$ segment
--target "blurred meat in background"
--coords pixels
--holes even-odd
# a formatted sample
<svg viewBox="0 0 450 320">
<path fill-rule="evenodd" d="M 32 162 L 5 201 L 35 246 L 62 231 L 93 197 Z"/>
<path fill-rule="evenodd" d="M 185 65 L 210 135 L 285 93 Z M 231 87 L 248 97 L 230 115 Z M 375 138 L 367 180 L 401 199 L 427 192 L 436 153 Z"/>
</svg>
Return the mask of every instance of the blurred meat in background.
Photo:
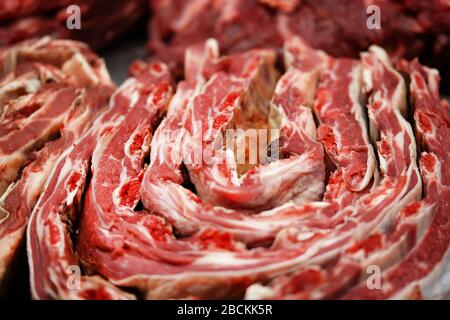
<svg viewBox="0 0 450 320">
<path fill-rule="evenodd" d="M 294 35 L 300 35 L 312 46 L 338 57 L 357 57 L 360 51 L 366 50 L 372 43 L 385 47 L 394 58 L 402 57 L 409 58 L 418 57 L 424 63 L 440 68 L 444 79 L 449 76 L 450 68 L 446 62 L 450 60 L 450 1 L 440 0 L 422 1 L 416 0 L 246 0 L 150 0 L 153 15 L 150 23 L 149 32 L 151 36 L 148 47 L 155 57 L 170 63 L 174 69 L 181 65 L 184 51 L 187 46 L 204 40 L 210 37 L 218 39 L 222 49 L 227 53 L 244 50 L 255 47 L 271 47 L 280 48 L 284 41 Z M 366 23 L 372 12 L 367 8 L 375 4 L 380 10 L 380 29 L 369 29 Z"/>
<path fill-rule="evenodd" d="M 151 58 L 166 61 L 178 75 L 182 74 L 183 55 L 186 47 L 212 37 L 217 38 L 224 53 L 237 52 L 257 47 L 281 48 L 282 43 L 293 35 L 299 35 L 312 46 L 338 57 L 357 57 L 359 52 L 365 50 L 372 44 L 378 44 L 386 48 L 394 59 L 400 57 L 409 58 L 418 57 L 424 63 L 440 69 L 446 88 L 450 87 L 446 78 L 450 78 L 450 68 L 446 62 L 450 60 L 450 1 L 446 0 L 289 0 L 55 0 L 51 1 L 35 0 L 2 0 L 0 4 L 0 47 L 26 39 L 49 35 L 59 38 L 69 38 L 86 42 L 95 50 L 103 48 L 123 35 L 127 35 L 127 40 L 144 29 L 138 22 L 146 19 L 151 10 L 148 32 L 150 38 L 147 46 Z M 69 30 L 66 26 L 68 15 L 67 8 L 72 5 L 78 5 L 81 15 L 81 29 Z M 375 5 L 379 8 L 380 28 L 369 28 L 367 22 Z M 126 51 L 128 46 L 122 46 L 121 50 Z"/>
<path fill-rule="evenodd" d="M 148 4 L 146 0 L 56 0 L 49 1 L 39 0 L 1 0 L 0 5 L 0 46 L 12 44 L 25 39 L 50 35 L 56 38 L 67 38 L 79 40 L 87 43 L 94 49 L 100 49 L 131 30 L 141 18 L 147 14 Z M 69 30 L 66 25 L 67 20 L 71 13 L 68 7 L 76 4 L 80 8 L 81 28 Z"/>
</svg>

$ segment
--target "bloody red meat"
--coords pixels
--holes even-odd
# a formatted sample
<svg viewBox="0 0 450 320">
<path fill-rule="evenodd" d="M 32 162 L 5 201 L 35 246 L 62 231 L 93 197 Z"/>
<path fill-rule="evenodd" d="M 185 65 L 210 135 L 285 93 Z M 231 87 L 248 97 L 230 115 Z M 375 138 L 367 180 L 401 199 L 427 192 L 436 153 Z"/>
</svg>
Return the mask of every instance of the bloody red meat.
<svg viewBox="0 0 450 320">
<path fill-rule="evenodd" d="M 385 47 L 393 58 L 403 57 L 408 58 L 420 57 L 422 61 L 437 67 L 448 77 L 450 70 L 446 63 L 450 57 L 450 3 L 443 1 L 395 0 L 381 1 L 346 0 L 342 1 L 328 0 L 195 0 L 150 0 L 152 17 L 149 28 L 150 40 L 148 46 L 157 59 L 162 59 L 175 68 L 182 64 L 184 51 L 191 44 L 201 42 L 210 37 L 218 39 L 224 52 L 229 53 L 259 47 L 280 48 L 284 41 L 295 35 L 301 36 L 310 45 L 338 57 L 357 57 L 360 51 L 366 50 L 372 43 Z M 374 13 L 367 8 L 375 4 L 380 10 L 380 29 L 368 29 L 367 19 Z"/>
<path fill-rule="evenodd" d="M 136 24 L 147 12 L 147 2 L 143 0 L 84 0 L 70 1 L 66 0 L 46 1 L 34 0 L 30 1 L 20 0 L 4 0 L 0 5 L 0 46 L 11 44 L 27 39 L 48 35 L 58 38 L 68 38 L 86 42 L 94 49 L 100 49 L 132 29 Z M 68 6 L 77 5 L 80 9 L 80 29 L 68 29 L 66 25 L 67 19 L 74 13 L 67 10 Z"/>
</svg>

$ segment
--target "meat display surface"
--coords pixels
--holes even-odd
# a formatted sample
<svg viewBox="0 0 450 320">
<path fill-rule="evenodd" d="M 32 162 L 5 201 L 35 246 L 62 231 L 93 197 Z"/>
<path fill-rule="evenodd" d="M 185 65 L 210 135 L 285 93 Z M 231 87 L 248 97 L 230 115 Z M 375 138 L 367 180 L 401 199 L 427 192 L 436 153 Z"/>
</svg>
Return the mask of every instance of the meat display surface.
<svg viewBox="0 0 450 320">
<path fill-rule="evenodd" d="M 34 299 L 169 299 L 190 298 L 305 299 L 442 299 L 450 296 L 449 126 L 449 102 L 440 99 L 438 71 L 420 64 L 417 59 L 393 61 L 386 51 L 375 44 L 357 58 L 340 58 L 314 48 L 303 38 L 294 36 L 283 42 L 282 57 L 272 47 L 220 54 L 220 42 L 212 38 L 189 46 L 184 54 L 184 78 L 177 83 L 167 63 L 136 61 L 130 68 L 130 76 L 118 89 L 113 85 L 102 60 L 81 43 L 67 40 L 30 40 L 0 50 L 0 291 L 8 289 L 21 243 L 26 242 L 31 293 Z M 288 14 L 296 11 L 298 1 L 260 1 Z"/>
</svg>

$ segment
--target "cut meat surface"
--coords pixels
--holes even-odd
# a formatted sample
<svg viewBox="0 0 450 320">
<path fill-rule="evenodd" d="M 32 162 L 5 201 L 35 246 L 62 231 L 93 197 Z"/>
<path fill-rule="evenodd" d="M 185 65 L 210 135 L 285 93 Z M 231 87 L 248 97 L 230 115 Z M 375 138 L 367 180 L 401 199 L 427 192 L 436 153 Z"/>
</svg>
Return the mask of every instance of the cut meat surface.
<svg viewBox="0 0 450 320">
<path fill-rule="evenodd" d="M 28 219 L 39 197 L 44 190 L 46 182 L 60 155 L 76 141 L 83 133 L 87 131 L 95 118 L 106 104 L 113 90 L 113 86 L 102 61 L 82 44 L 68 41 L 55 41 L 45 38 L 40 40 L 30 41 L 4 49 L 0 52 L 1 62 L 0 98 L 1 102 L 0 131 L 0 206 L 1 213 L 0 222 L 0 285 L 2 289 L 7 287 L 6 283 L 12 272 L 13 263 L 23 238 Z"/>
<path fill-rule="evenodd" d="M 0 98 L 3 102 L 0 109 L 2 120 L 0 127 L 1 136 L 0 141 L 0 194 L 4 193 L 9 184 L 15 181 L 20 168 L 24 165 L 31 152 L 42 145 L 58 133 L 64 122 L 64 118 L 77 107 L 79 91 L 78 86 L 85 86 L 100 85 L 112 88 L 112 84 L 102 61 L 80 43 L 75 43 L 68 41 L 51 41 L 47 37 L 40 40 L 26 42 L 0 51 L 0 75 L 3 75 Z"/>
<path fill-rule="evenodd" d="M 81 276 L 78 290 L 71 290 L 67 286 L 67 270 L 72 267 L 80 268 L 72 243 L 71 237 L 74 230 L 70 228 L 78 218 L 82 205 L 81 199 L 83 192 L 87 192 L 82 219 L 100 210 L 106 210 L 112 214 L 107 208 L 118 208 L 118 219 L 132 219 L 133 209 L 137 204 L 139 188 L 132 187 L 139 184 L 143 159 L 148 151 L 148 146 L 152 128 L 171 95 L 170 78 L 164 65 L 153 64 L 136 78 L 129 79 L 114 93 L 108 108 L 96 121 L 91 129 L 61 157 L 48 183 L 46 190 L 41 197 L 33 213 L 28 230 L 28 240 L 27 244 L 31 275 L 31 285 L 33 297 L 39 299 L 54 299 L 62 297 L 69 299 L 132 299 L 133 295 L 124 292 L 97 276 Z M 140 215 L 144 227 L 146 222 L 145 215 L 136 213 L 136 219 L 129 221 L 130 225 L 137 232 L 141 229 L 138 219 Z M 89 172 L 93 172 L 91 185 L 87 187 L 87 178 Z M 79 236 L 81 240 L 86 228 L 82 223 Z M 82 261 L 90 252 L 86 249 L 83 254 L 79 251 Z M 92 205 L 92 196 L 99 207 Z M 101 157 L 105 150 L 108 150 L 107 156 Z M 114 152 L 114 158 L 109 152 Z M 106 242 L 103 247 L 108 248 Z"/>
<path fill-rule="evenodd" d="M 449 178 L 449 153 L 444 146 L 448 143 L 449 132 L 448 103 L 444 101 L 439 101 L 439 94 L 438 90 L 439 78 L 437 71 L 421 66 L 416 60 L 410 63 L 402 61 L 400 65 L 410 79 L 411 83 L 410 87 L 414 109 L 414 117 L 419 140 L 426 152 L 422 153 L 420 161 L 425 179 L 429 184 L 425 197 L 421 204 L 414 209 L 418 211 L 431 211 L 432 220 L 418 243 L 404 259 L 393 266 L 384 273 L 382 279 L 383 286 L 381 290 L 371 292 L 361 286 L 354 289 L 347 294 L 345 298 L 375 298 L 379 299 L 388 298 L 408 298 L 441 299 L 449 297 L 449 283 L 448 279 L 450 238 L 449 225 L 449 203 L 450 199 Z"/>
<path fill-rule="evenodd" d="M 243 226 L 235 231 L 245 237 L 244 242 L 261 241 L 261 234 L 253 238 L 244 230 L 251 226 L 251 217 L 244 224 L 246 209 L 257 208 L 266 202 L 266 209 L 270 209 L 277 204 L 273 199 L 273 195 L 277 193 L 278 206 L 289 200 L 296 201 L 309 198 L 315 199 L 322 194 L 324 175 L 323 154 L 321 146 L 309 137 L 303 128 L 304 124 L 313 130 L 312 135 L 315 136 L 315 128 L 310 111 L 301 106 L 301 101 L 294 101 L 289 105 L 284 105 L 282 96 L 287 94 L 291 85 L 281 78 L 278 83 L 272 105 L 279 115 L 268 121 L 281 121 L 276 119 L 282 116 L 280 133 L 283 144 L 284 152 L 292 156 L 288 159 L 284 159 L 255 168 L 240 179 L 235 171 L 236 158 L 225 163 L 215 162 L 211 165 L 201 162 L 192 164 L 195 154 L 195 130 L 202 129 L 189 127 L 191 114 L 199 119 L 198 123 L 206 126 L 209 121 L 205 116 L 206 110 L 202 113 L 196 110 L 209 104 L 201 102 L 217 87 L 221 87 L 218 78 L 211 78 L 200 92 L 198 98 L 194 96 L 193 100 L 182 100 L 190 96 L 183 89 L 190 83 L 181 83 L 180 99 L 174 98 L 169 109 L 168 119 L 160 125 L 153 141 L 154 156 L 143 180 L 143 200 L 146 207 L 166 217 L 182 234 L 189 235 L 207 221 L 211 220 L 212 225 L 220 223 L 220 219 L 214 219 L 219 216 Z M 170 143 L 165 141 L 172 131 L 176 132 L 181 121 L 185 122 L 187 136 L 175 137 L 187 144 L 186 148 L 194 152 L 187 154 L 191 157 L 183 160 L 183 154 L 175 155 Z M 245 59 L 251 60 L 259 56 L 261 71 L 254 71 L 252 75 L 256 80 L 263 73 L 267 63 L 273 63 L 271 56 L 264 51 L 254 52 L 244 55 L 238 55 L 231 59 L 245 65 L 249 64 Z M 179 168 L 182 160 L 186 161 L 191 180 L 199 191 L 199 197 L 180 185 L 182 178 Z M 254 217 L 265 224 L 272 236 L 274 231 L 280 228 L 279 223 L 288 223 L 287 220 L 276 222 L 271 218 Z M 175 174 L 169 182 L 164 173 L 168 168 L 173 169 Z M 220 204 L 233 209 L 236 217 L 229 219 L 225 216 L 232 217 L 231 212 L 219 208 Z M 278 188 L 268 188 L 268 181 L 274 183 L 279 182 Z M 299 71 L 293 71 L 293 75 L 286 76 L 298 80 Z M 193 108 L 184 113 L 187 118 L 180 120 L 183 115 L 182 109 L 186 107 Z M 167 196 L 172 197 L 173 190 L 177 190 L 177 197 L 168 201 Z M 232 108 L 239 108 L 239 100 Z M 281 190 L 285 191 L 284 196 L 279 196 Z M 194 204 L 185 205 L 195 199 Z M 206 177 L 200 175 L 208 172 Z M 270 98 L 266 97 L 267 105 Z M 207 127 L 207 133 L 212 131 Z M 270 58 L 266 62 L 262 59 Z M 202 148 L 209 148 L 205 144 Z M 219 159 L 220 155 L 213 155 Z M 225 154 L 222 159 L 227 159 Z M 224 182 L 229 183 L 224 187 Z M 213 202 L 218 200 L 222 203 Z"/>
<path fill-rule="evenodd" d="M 291 275 L 272 280 L 268 287 L 253 286 L 248 290 L 247 295 L 252 298 L 290 298 L 311 299 L 336 298 L 342 296 L 346 298 L 373 298 L 392 286 L 381 281 L 381 288 L 372 288 L 365 282 L 369 268 L 376 267 L 389 273 L 392 267 L 408 259 L 408 255 L 423 238 L 431 220 L 433 207 L 436 199 L 432 194 L 441 184 L 437 167 L 426 166 L 424 160 L 429 155 L 421 155 L 421 171 L 425 187 L 425 199 L 421 201 L 413 201 L 399 209 L 391 211 L 390 215 L 400 212 L 392 219 L 387 216 L 374 231 L 360 240 L 352 240 L 353 244 L 340 254 L 338 258 L 330 263 L 322 266 L 316 265 L 302 267 Z M 403 149 L 408 152 L 410 160 L 405 162 L 412 170 L 408 179 L 407 192 L 391 204 L 387 202 L 393 198 L 387 197 L 384 201 L 380 199 L 381 194 L 377 196 L 385 205 L 391 206 L 417 199 L 420 189 L 415 171 L 415 148 L 411 128 L 401 117 L 400 112 L 404 104 L 404 93 L 403 80 L 390 64 L 384 52 L 377 48 L 372 48 L 370 53 L 363 54 L 362 60 L 365 77 L 365 91 L 369 93 L 369 117 L 373 124 L 372 129 L 379 132 L 380 139 L 388 132 L 392 134 L 395 127 L 404 129 L 402 143 L 398 146 L 393 145 L 387 148 L 377 141 L 381 173 L 389 183 L 397 183 L 400 187 L 404 184 L 402 175 L 397 175 L 394 170 L 384 168 L 402 168 L 407 157 L 395 159 L 395 153 Z M 388 129 L 379 124 L 389 121 L 391 127 Z M 363 199 L 361 204 L 366 205 L 371 195 Z M 381 180 L 381 188 L 390 187 Z M 397 139 L 389 139 L 389 143 L 395 143 Z M 362 289 L 351 289 L 354 285 Z M 386 149 L 394 151 L 385 154 Z M 434 284 L 440 288 L 439 281 Z M 401 130 L 395 135 L 401 135 Z M 350 289 L 350 294 L 344 295 Z M 388 78 L 392 81 L 381 80 Z M 391 108 L 397 106 L 396 110 Z M 363 296 L 362 292 L 368 295 Z M 374 193 L 378 193 L 375 188 Z M 360 291 L 361 295 L 356 294 Z"/>
<path fill-rule="evenodd" d="M 44 188 L 47 178 L 52 171 L 60 155 L 76 141 L 83 132 L 87 131 L 93 120 L 106 104 L 110 94 L 110 90 L 104 88 L 103 92 L 96 93 L 92 92 L 82 92 L 79 97 L 84 110 L 77 110 L 63 120 L 64 128 L 61 133 L 61 138 L 55 141 L 50 142 L 41 150 L 37 154 L 34 160 L 24 169 L 18 182 L 11 184 L 0 200 L 2 204 L 1 208 L 5 216 L 2 217 L 0 227 L 0 249 L 0 261 L 4 268 L 0 268 L 0 278 L 3 278 L 6 269 L 11 262 L 23 238 L 24 232 L 28 218 Z"/>
<path fill-rule="evenodd" d="M 368 137 L 368 131 L 364 112 L 361 105 L 362 99 L 361 91 L 362 81 L 362 69 L 356 62 L 345 59 L 334 59 L 330 58 L 320 80 L 317 96 L 317 102 L 315 106 L 315 111 L 321 123 L 318 130 L 319 139 L 325 147 L 329 155 L 342 168 L 343 179 L 351 190 L 360 191 L 367 187 L 371 181 L 376 167 L 376 162 L 374 153 Z"/>
<path fill-rule="evenodd" d="M 3 193 L 9 185 L 16 179 L 19 169 L 24 163 L 31 151 L 48 140 L 59 131 L 63 124 L 64 117 L 75 104 L 77 95 L 75 88 L 63 88 L 60 90 L 43 92 L 42 94 L 37 93 L 35 96 L 38 101 L 45 101 L 43 106 L 26 119 L 22 119 L 19 124 L 15 124 L 16 130 L 9 130 L 0 140 L 0 165 L 3 169 L 1 177 L 0 192 Z"/>
<path fill-rule="evenodd" d="M 0 210 L 0 274 L 7 281 L 28 221 L 26 237 L 32 297 L 36 299 L 173 299 L 184 298 L 329 299 L 447 298 L 450 292 L 448 203 L 449 197 L 448 142 L 449 132 L 448 103 L 439 99 L 439 73 L 415 61 L 393 60 L 383 48 L 373 45 L 357 59 L 335 57 L 309 46 L 301 37 L 290 37 L 282 47 L 284 66 L 280 66 L 276 50 L 260 48 L 221 55 L 217 39 L 195 42 L 185 52 L 184 79 L 176 84 L 171 75 L 171 66 L 163 63 L 135 61 L 130 68 L 130 78 L 115 90 L 101 61 L 80 43 L 47 39 L 23 43 L 2 52 L 0 88 L 0 145 L 2 149 L 4 189 Z M 214 5 L 227 7 L 218 16 L 224 24 L 233 24 L 243 6 L 254 4 L 291 15 L 304 5 L 303 1 L 213 2 L 200 0 L 177 6 L 188 9 L 176 23 L 181 28 L 208 22 L 189 20 Z M 379 281 L 372 283 L 374 270 Z"/>
</svg>

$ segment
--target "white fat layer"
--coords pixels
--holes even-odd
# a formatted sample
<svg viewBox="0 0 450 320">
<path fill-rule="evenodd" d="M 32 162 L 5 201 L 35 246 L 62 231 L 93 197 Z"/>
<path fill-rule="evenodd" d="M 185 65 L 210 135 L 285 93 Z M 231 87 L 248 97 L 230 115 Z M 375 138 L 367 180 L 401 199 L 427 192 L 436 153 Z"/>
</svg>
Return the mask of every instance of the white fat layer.
<svg viewBox="0 0 450 320">
<path fill-rule="evenodd" d="M 72 75 L 70 74 L 75 74 L 78 78 L 82 79 L 88 83 L 97 84 L 99 81 L 94 71 L 85 58 L 81 53 L 77 51 L 73 55 L 70 60 L 66 61 L 63 65 L 61 69 L 67 74 Z"/>
<path fill-rule="evenodd" d="M 33 78 L 25 80 L 21 79 L 7 83 L 0 88 L 0 97 L 4 95 L 6 95 L 10 92 L 13 92 L 19 89 L 25 89 L 25 92 L 30 93 L 36 92 L 41 86 L 41 82 L 37 79 Z"/>
<path fill-rule="evenodd" d="M 258 262 L 258 259 L 241 259 L 237 258 L 235 254 L 231 252 L 205 252 L 200 258 L 195 260 L 194 265 L 209 265 L 232 266 L 241 266 L 250 265 Z"/>
<path fill-rule="evenodd" d="M 367 169 L 363 178 L 359 186 L 355 191 L 360 191 L 366 187 L 371 180 L 374 173 L 377 169 L 377 164 L 373 148 L 369 141 L 368 132 L 369 131 L 363 110 L 362 104 L 362 98 L 361 94 L 362 90 L 363 72 L 363 68 L 358 64 L 352 71 L 352 80 L 351 84 L 349 88 L 349 95 L 353 102 L 352 110 L 355 116 L 355 120 L 359 123 L 364 142 L 368 149 Z"/>
<path fill-rule="evenodd" d="M 254 284 L 249 287 L 248 287 L 246 291 L 245 298 L 247 300 L 256 300 L 269 299 L 274 296 L 274 292 L 271 288 L 264 286 L 260 284 Z"/>
</svg>

